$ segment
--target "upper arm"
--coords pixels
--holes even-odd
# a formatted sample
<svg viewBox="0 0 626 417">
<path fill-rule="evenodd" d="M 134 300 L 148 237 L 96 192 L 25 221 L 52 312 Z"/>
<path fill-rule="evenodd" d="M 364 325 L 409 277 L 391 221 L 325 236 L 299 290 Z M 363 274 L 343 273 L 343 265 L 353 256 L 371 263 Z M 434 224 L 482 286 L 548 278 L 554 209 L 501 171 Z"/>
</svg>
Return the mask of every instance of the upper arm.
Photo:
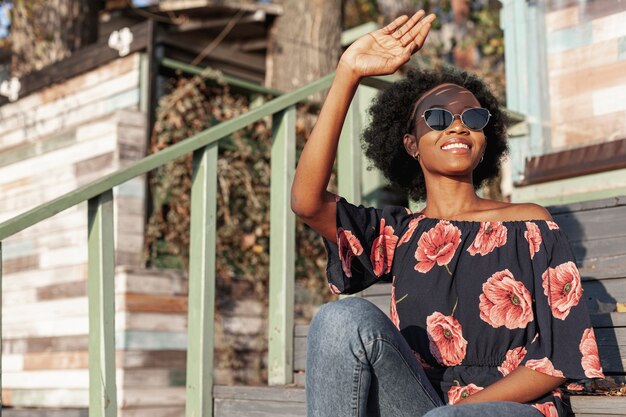
<svg viewBox="0 0 626 417">
<path fill-rule="evenodd" d="M 319 233 L 325 238 L 335 243 L 337 242 L 336 209 L 338 195 L 325 191 L 323 199 L 317 208 L 314 213 L 310 213 L 299 211 L 292 203 L 292 209 L 301 220 Z"/>
</svg>

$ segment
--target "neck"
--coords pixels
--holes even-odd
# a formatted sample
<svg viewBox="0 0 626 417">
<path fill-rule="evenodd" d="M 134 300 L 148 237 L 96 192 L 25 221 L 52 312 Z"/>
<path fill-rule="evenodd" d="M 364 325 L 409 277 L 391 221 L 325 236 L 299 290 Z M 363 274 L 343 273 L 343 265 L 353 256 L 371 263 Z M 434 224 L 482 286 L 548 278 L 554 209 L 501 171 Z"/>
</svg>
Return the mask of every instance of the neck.
<svg viewBox="0 0 626 417">
<path fill-rule="evenodd" d="M 467 213 L 478 211 L 481 203 L 483 199 L 477 196 L 474 190 L 471 177 L 462 180 L 458 177 L 439 177 L 435 178 L 426 178 L 426 187 L 427 193 L 426 206 L 422 212 L 425 216 L 434 218 L 447 219 L 457 219 L 462 217 Z"/>
</svg>

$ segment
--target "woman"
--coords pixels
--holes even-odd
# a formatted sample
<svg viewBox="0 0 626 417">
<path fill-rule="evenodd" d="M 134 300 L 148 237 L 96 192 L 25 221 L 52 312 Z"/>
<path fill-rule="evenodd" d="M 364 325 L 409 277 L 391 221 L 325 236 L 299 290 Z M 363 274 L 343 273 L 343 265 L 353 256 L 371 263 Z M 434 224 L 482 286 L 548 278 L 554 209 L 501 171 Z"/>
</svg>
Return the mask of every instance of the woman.
<svg viewBox="0 0 626 417">
<path fill-rule="evenodd" d="M 329 256 L 327 273 L 331 290 L 336 293 L 355 293 L 381 280 L 392 281 L 391 320 L 369 302 L 352 297 L 323 306 L 310 325 L 306 378 L 308 416 L 521 416 L 565 416 L 566 410 L 559 387 L 574 380 L 603 376 L 577 269 L 567 238 L 544 207 L 534 204 L 515 204 L 479 198 L 475 191 L 484 181 L 495 176 L 502 156 L 506 153 L 505 120 L 493 96 L 479 79 L 465 73 L 447 72 L 442 74 L 413 72 L 380 95 L 371 110 L 373 120 L 364 135 L 366 153 L 386 176 L 416 199 L 427 198 L 423 212 L 413 213 L 402 207 L 379 209 L 353 205 L 326 190 L 344 117 L 361 77 L 393 73 L 422 47 L 435 16 L 420 11 L 411 17 L 403 16 L 383 28 L 359 39 L 342 54 L 333 84 L 300 159 L 292 188 L 292 210 L 323 236 Z"/>
</svg>

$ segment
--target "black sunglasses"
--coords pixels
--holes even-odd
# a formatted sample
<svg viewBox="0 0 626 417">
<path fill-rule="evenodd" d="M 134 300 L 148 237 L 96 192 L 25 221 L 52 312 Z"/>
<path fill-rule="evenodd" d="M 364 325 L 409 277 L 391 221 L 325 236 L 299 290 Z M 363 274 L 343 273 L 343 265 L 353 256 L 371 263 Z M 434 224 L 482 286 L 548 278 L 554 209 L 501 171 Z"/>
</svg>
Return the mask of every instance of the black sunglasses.
<svg viewBox="0 0 626 417">
<path fill-rule="evenodd" d="M 441 131 L 447 129 L 453 122 L 457 115 L 445 109 L 437 108 L 432 108 L 426 110 L 422 116 L 429 127 L 434 130 Z M 477 131 L 483 129 L 487 124 L 491 115 L 487 109 L 483 108 L 470 108 L 463 111 L 459 116 L 463 125 L 472 130 Z"/>
<path fill-rule="evenodd" d="M 428 127 L 433 130 L 440 131 L 447 129 L 451 125 L 458 114 L 454 114 L 446 109 L 438 108 L 432 108 L 426 110 L 421 117 L 423 118 Z M 487 108 L 470 108 L 465 110 L 459 115 L 462 123 L 464 125 L 471 130 L 478 131 L 484 128 L 487 124 L 491 115 Z"/>
</svg>

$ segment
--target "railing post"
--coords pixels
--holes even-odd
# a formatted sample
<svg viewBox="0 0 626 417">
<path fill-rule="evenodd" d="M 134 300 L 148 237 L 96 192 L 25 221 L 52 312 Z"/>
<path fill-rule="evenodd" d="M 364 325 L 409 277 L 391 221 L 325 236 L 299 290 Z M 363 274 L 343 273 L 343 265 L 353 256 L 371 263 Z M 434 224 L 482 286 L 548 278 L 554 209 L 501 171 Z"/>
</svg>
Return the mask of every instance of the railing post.
<svg viewBox="0 0 626 417">
<path fill-rule="evenodd" d="M 341 133 L 337 154 L 337 171 L 338 191 L 340 195 L 350 202 L 356 205 L 361 204 L 361 153 L 360 144 L 361 120 L 359 101 L 361 87 L 358 87 L 348 111 Z"/>
<path fill-rule="evenodd" d="M 88 200 L 88 290 L 89 312 L 89 374 L 90 388 L 89 417 L 115 417 L 117 413 L 115 347 L 114 268 L 113 191 L 109 189 L 100 195 Z"/>
<path fill-rule="evenodd" d="M 211 417 L 213 413 L 213 368 L 215 291 L 216 215 L 218 142 L 214 143 L 194 152 L 193 159 L 193 173 L 191 193 L 190 245 L 188 311 L 188 339 L 186 385 L 186 417 Z"/>
<path fill-rule="evenodd" d="M 360 143 L 361 119 L 359 100 L 361 94 L 359 90 L 363 87 L 358 87 L 348 111 L 341 133 L 337 154 L 337 173 L 338 193 L 348 201 L 356 205 L 361 204 L 361 154 Z M 360 293 L 348 295 L 341 295 L 340 298 L 355 297 L 361 297 Z"/>
<path fill-rule="evenodd" d="M 295 105 L 273 115 L 273 141 L 271 155 L 270 250 L 269 313 L 268 385 L 282 385 L 291 383 L 293 379 L 294 288 L 295 274 L 295 216 L 290 208 L 290 191 L 295 169 L 295 157 L 296 141 L 295 132 L 296 112 Z"/>
</svg>

